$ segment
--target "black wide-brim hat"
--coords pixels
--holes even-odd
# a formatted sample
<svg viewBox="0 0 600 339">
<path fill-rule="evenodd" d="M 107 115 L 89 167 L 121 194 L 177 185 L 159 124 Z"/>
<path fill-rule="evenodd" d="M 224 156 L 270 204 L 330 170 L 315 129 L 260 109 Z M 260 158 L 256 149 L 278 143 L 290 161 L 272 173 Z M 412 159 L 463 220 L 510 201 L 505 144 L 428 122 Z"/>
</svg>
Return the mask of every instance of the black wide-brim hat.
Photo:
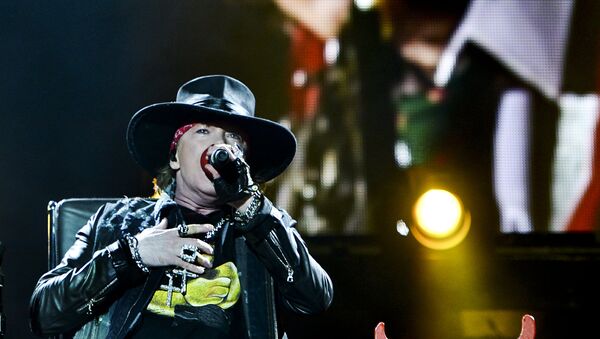
<svg viewBox="0 0 600 339">
<path fill-rule="evenodd" d="M 267 182 L 282 173 L 292 161 L 296 151 L 296 139 L 289 129 L 275 122 L 254 116 L 255 98 L 251 91 L 240 81 L 225 75 L 212 75 L 193 79 L 180 87 L 175 102 L 158 103 L 145 107 L 134 114 L 129 123 L 126 136 L 128 148 L 135 161 L 148 172 L 154 175 L 169 162 L 170 145 L 177 129 L 190 123 L 204 123 L 236 130 L 243 136 L 248 145 L 248 151 L 245 158 L 250 166 L 253 179 L 260 183 Z"/>
</svg>

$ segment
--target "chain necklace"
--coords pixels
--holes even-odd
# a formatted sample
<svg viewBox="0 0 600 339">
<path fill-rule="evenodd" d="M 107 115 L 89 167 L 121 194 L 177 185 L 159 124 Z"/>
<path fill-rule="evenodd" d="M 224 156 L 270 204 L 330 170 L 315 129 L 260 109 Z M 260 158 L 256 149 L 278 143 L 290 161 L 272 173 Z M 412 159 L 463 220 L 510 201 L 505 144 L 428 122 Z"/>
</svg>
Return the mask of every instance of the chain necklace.
<svg viewBox="0 0 600 339">
<path fill-rule="evenodd" d="M 213 238 L 221 229 L 224 225 L 225 223 L 229 221 L 229 217 L 227 216 L 225 216 L 221 218 L 221 219 L 215 226 L 213 230 L 206 232 L 205 236 L 204 237 L 205 240 L 209 240 Z"/>
</svg>

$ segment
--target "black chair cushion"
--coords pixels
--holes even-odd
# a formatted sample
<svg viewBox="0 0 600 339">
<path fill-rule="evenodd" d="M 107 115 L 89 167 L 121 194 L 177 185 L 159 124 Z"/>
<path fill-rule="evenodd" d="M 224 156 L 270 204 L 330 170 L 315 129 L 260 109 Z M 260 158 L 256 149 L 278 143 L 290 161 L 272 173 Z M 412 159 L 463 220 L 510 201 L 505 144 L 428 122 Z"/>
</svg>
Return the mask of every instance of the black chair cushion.
<svg viewBox="0 0 600 339">
<path fill-rule="evenodd" d="M 90 217 L 104 204 L 117 201 L 117 198 L 73 198 L 62 200 L 58 202 L 50 201 L 48 206 L 49 238 L 49 269 L 55 267 L 61 260 L 64 255 L 74 242 L 77 231 L 84 226 Z"/>
</svg>

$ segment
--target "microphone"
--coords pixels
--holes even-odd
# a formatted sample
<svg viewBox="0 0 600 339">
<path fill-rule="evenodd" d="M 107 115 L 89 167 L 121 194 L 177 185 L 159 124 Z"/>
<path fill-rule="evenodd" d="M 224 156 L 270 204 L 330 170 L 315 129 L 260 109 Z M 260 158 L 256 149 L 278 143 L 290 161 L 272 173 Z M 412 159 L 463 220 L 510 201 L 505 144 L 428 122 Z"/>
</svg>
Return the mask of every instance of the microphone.
<svg viewBox="0 0 600 339">
<path fill-rule="evenodd" d="M 217 148 L 211 155 L 209 159 L 210 164 L 218 170 L 219 168 L 220 167 L 225 166 L 229 161 L 230 163 L 229 153 L 223 148 Z"/>
<path fill-rule="evenodd" d="M 225 181 L 230 182 L 234 182 L 237 180 L 238 174 L 237 168 L 235 160 L 230 159 L 228 151 L 224 148 L 216 148 L 212 153 L 209 158 L 209 163 L 218 171 L 220 175 Z"/>
</svg>

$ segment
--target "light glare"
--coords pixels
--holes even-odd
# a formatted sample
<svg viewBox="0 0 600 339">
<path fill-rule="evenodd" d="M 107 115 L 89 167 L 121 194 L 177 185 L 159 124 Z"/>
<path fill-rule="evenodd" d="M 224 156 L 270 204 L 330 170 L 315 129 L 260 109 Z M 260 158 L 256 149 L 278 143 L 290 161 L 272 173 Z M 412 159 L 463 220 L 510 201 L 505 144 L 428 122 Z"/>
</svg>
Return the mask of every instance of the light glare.
<svg viewBox="0 0 600 339">
<path fill-rule="evenodd" d="M 433 237 L 442 238 L 451 234 L 457 229 L 461 220 L 463 212 L 461 204 L 456 196 L 447 191 L 439 189 L 432 189 L 423 194 L 417 201 L 415 205 L 415 212 L 416 222 L 423 231 Z"/>
<path fill-rule="evenodd" d="M 354 0 L 354 2 L 357 8 L 362 11 L 366 11 L 370 10 L 375 6 L 376 0 Z"/>
</svg>

